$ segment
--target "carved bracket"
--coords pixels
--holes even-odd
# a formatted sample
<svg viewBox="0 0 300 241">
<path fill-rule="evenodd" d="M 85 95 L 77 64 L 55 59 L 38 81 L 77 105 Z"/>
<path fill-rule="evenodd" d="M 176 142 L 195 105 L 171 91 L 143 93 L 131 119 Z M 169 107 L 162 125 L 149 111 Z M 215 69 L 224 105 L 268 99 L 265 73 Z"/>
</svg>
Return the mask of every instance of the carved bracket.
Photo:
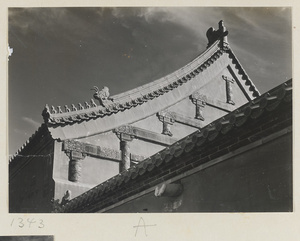
<svg viewBox="0 0 300 241">
<path fill-rule="evenodd" d="M 159 119 L 163 124 L 163 129 L 162 134 L 170 136 L 174 135 L 171 132 L 170 125 L 173 125 L 175 121 L 175 120 L 172 114 L 166 111 L 160 111 L 162 112 L 158 112 L 157 115 Z"/>
<path fill-rule="evenodd" d="M 222 77 L 226 82 L 226 89 L 227 103 L 234 105 L 235 105 L 234 101 L 233 100 L 233 96 L 232 85 L 234 84 L 235 80 L 226 76 L 222 75 Z"/>
<path fill-rule="evenodd" d="M 195 118 L 200 120 L 203 121 L 205 120 L 203 114 L 203 109 L 205 106 L 207 101 L 207 97 L 205 95 L 198 93 L 200 92 L 194 92 L 190 97 L 192 103 L 196 105 L 196 113 Z"/>
<path fill-rule="evenodd" d="M 70 151 L 68 152 L 72 151 L 83 152 L 84 150 L 84 143 L 78 141 L 70 140 L 65 140 L 63 143 L 63 150 L 66 151 Z"/>
<path fill-rule="evenodd" d="M 134 130 L 133 132 L 133 127 L 129 125 L 123 125 L 125 126 L 121 126 L 115 129 L 114 130 L 114 131 L 119 139 L 122 141 L 132 141 L 135 137 Z"/>
</svg>

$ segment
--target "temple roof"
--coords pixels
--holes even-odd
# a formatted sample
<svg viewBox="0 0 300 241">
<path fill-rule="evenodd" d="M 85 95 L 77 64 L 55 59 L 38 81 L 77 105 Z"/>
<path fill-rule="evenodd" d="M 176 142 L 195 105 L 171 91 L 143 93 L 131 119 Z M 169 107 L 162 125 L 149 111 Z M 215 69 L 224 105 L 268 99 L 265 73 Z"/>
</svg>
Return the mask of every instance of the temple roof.
<svg viewBox="0 0 300 241">
<path fill-rule="evenodd" d="M 110 97 L 107 86 L 101 91 L 95 86 L 96 92 L 94 96 L 101 103 L 98 106 L 92 98 L 90 103 L 79 104 L 77 108 L 74 104 L 69 108 L 66 104 L 64 113 L 60 106 L 50 108 L 47 104 L 42 114 L 47 125 L 54 139 L 84 138 L 87 134 L 92 135 L 109 131 L 119 126 L 137 121 L 143 119 L 169 107 L 175 104 L 179 101 L 191 95 L 195 90 L 200 88 L 209 82 L 219 71 L 220 66 L 226 68 L 229 60 L 235 72 L 239 77 L 240 86 L 248 100 L 250 100 L 261 95 L 243 68 L 227 42 L 227 37 L 223 36 L 220 28 L 216 31 L 217 35 L 213 38 L 210 35 L 212 30 L 209 29 L 207 34 L 209 41 L 208 48 L 201 54 L 193 60 L 181 68 L 166 76 L 152 82 L 120 94 Z M 173 93 L 171 97 L 170 93 Z"/>
<path fill-rule="evenodd" d="M 43 112 L 44 123 L 39 129 L 18 151 L 15 155 L 20 155 L 22 151 L 36 136 L 40 132 L 46 129 L 53 139 L 62 140 L 90 136 L 109 131 L 125 124 L 129 124 L 145 118 L 165 109 L 190 96 L 195 90 L 199 89 L 210 81 L 214 77 L 220 73 L 220 67 L 225 69 L 230 61 L 231 68 L 234 75 L 238 76 L 240 87 L 249 101 L 261 94 L 259 92 L 249 77 L 230 47 L 227 41 L 227 33 L 222 21 L 220 21 L 218 30 L 208 29 L 207 36 L 209 41 L 207 49 L 193 60 L 181 68 L 166 76 L 152 82 L 120 94 L 110 97 L 107 89 L 100 91 L 96 88 L 95 98 L 99 100 L 100 104 L 98 106 L 92 98 L 90 103 L 79 104 L 77 108 L 74 104 L 69 108 L 66 104 L 63 112 L 60 106 L 50 108 L 47 104 Z M 14 160 L 13 156 L 10 160 Z"/>
<path fill-rule="evenodd" d="M 102 183 L 72 200 L 64 206 L 63 212 L 74 212 L 91 211 L 100 210 L 106 207 L 108 195 L 118 195 L 118 190 L 128 189 L 131 193 L 135 194 L 129 184 L 138 178 L 147 175 L 151 175 L 152 171 L 160 169 L 159 174 L 163 171 L 162 167 L 165 166 L 174 159 L 179 160 L 188 153 L 199 150 L 205 143 L 212 142 L 216 142 L 223 136 L 230 136 L 233 130 L 239 131 L 245 123 L 253 121 L 258 121 L 262 118 L 267 118 L 264 115 L 277 109 L 287 110 L 289 114 L 291 110 L 292 94 L 292 80 L 290 80 L 277 87 L 221 118 L 213 122 L 202 129 L 193 133 L 145 160 L 137 165 L 130 168 Z M 271 133 L 281 130 L 284 126 L 288 126 L 291 121 L 291 115 L 285 123 L 278 123 L 267 130 L 261 129 L 258 135 L 252 140 L 247 139 L 246 144 L 269 135 Z M 176 166 L 178 170 L 175 174 L 179 174 L 194 168 L 196 164 L 190 165 L 184 168 L 177 161 Z M 220 150 L 208 158 L 209 160 L 225 153 Z M 136 192 L 143 191 L 141 185 Z M 121 196 L 115 200 L 122 201 Z M 283 114 L 280 111 L 282 117 L 285 121 Z M 273 118 L 275 122 L 279 118 Z M 264 119 L 259 123 L 265 123 Z M 147 181 L 143 179 L 143 183 Z M 267 116 L 272 117 L 272 114 Z M 129 188 L 126 189 L 124 185 Z M 125 195 L 124 198 L 129 197 Z"/>
<path fill-rule="evenodd" d="M 80 104 L 78 108 L 74 107 L 68 108 L 65 104 L 65 113 L 59 107 L 57 112 L 55 109 L 50 110 L 50 109 L 47 105 L 43 113 L 45 122 L 50 126 L 61 126 L 73 123 L 78 123 L 87 120 L 104 117 L 124 111 L 146 103 L 179 87 L 186 84 L 196 76 L 202 72 L 204 72 L 218 60 L 224 53 L 228 53 L 233 62 L 238 70 L 244 81 L 243 85 L 248 86 L 246 90 L 250 92 L 253 98 L 259 96 L 259 92 L 241 65 L 231 49 L 224 50 L 219 47 L 221 41 L 217 41 L 208 49 L 202 54 L 188 64 L 176 71 L 166 76 L 152 82 L 128 91 L 111 97 L 114 101 L 106 107 L 99 105 L 97 107 L 93 100 L 89 105 L 86 101 L 84 106 Z"/>
<path fill-rule="evenodd" d="M 17 157 L 22 157 L 23 153 L 32 146 L 36 144 L 35 141 L 42 137 L 47 136 L 50 134 L 48 130 L 47 125 L 43 123 L 31 136 L 17 151 L 14 155 L 9 158 L 9 162 L 10 164 L 16 161 L 17 159 Z"/>
</svg>

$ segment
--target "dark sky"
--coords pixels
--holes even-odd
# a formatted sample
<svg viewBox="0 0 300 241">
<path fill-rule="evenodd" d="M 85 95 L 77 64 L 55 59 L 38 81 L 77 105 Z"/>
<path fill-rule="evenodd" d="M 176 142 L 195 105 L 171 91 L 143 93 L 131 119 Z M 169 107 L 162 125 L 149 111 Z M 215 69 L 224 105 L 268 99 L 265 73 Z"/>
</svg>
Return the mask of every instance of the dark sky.
<svg viewBox="0 0 300 241">
<path fill-rule="evenodd" d="M 61 106 L 82 103 L 91 99 L 94 92 L 90 90 L 93 86 L 108 86 L 112 95 L 131 89 L 154 80 L 178 69 L 204 51 L 207 45 L 206 32 L 209 27 L 218 28 L 218 23 L 222 18 L 229 32 L 228 39 L 231 47 L 246 71 L 261 93 L 265 92 L 292 77 L 291 22 L 291 8 L 203 8 L 199 7 L 187 8 L 169 8 L 9 8 L 9 45 L 14 50 L 9 62 L 9 155 L 14 154 L 21 145 L 32 135 L 42 122 L 41 114 L 45 104 L 57 106 Z"/>
<path fill-rule="evenodd" d="M 53 236 L 0 236 L 0 241 L 53 241 Z"/>
</svg>

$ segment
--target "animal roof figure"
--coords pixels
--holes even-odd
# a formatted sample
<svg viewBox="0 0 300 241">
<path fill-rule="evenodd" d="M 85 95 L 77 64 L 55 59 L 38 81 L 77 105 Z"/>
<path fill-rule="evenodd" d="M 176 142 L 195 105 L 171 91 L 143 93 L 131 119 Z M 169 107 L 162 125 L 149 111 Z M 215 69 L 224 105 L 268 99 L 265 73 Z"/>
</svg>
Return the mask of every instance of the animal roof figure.
<svg viewBox="0 0 300 241">
<path fill-rule="evenodd" d="M 227 38 L 228 32 L 225 27 L 224 24 L 223 20 L 222 20 L 217 24 L 219 24 L 219 28 L 220 29 L 216 30 L 212 27 L 207 30 L 206 35 L 208 39 L 208 43 L 207 47 L 210 47 L 213 43 L 222 38 L 223 38 L 221 42 L 223 43 L 227 43 Z"/>
<path fill-rule="evenodd" d="M 104 107 L 106 107 L 111 104 L 112 104 L 112 100 L 113 99 L 109 98 L 110 94 L 109 92 L 109 88 L 105 86 L 104 86 L 101 91 L 97 86 L 94 86 L 92 90 L 95 90 L 95 94 L 92 96 L 96 99 L 99 100 L 100 105 Z"/>
</svg>

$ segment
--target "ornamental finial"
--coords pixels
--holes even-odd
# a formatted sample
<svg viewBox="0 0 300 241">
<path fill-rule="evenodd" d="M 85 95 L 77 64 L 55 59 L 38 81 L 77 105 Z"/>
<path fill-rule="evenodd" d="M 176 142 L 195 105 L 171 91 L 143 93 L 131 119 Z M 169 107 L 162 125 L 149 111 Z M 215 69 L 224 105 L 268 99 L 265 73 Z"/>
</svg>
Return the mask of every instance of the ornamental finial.
<svg viewBox="0 0 300 241">
<path fill-rule="evenodd" d="M 47 123 L 50 116 L 50 109 L 48 105 L 49 104 L 46 104 L 44 110 L 42 111 L 42 115 L 45 123 Z"/>
<path fill-rule="evenodd" d="M 216 30 L 213 28 L 212 27 L 208 29 L 206 35 L 208 39 L 208 46 L 206 47 L 209 47 L 218 40 L 221 40 L 221 47 L 223 47 L 225 42 L 226 45 L 227 43 L 227 38 L 228 32 L 225 27 L 224 24 L 223 20 L 221 20 L 218 24 L 220 29 Z"/>
<path fill-rule="evenodd" d="M 110 96 L 109 89 L 109 88 L 105 86 L 104 86 L 101 91 L 97 86 L 94 86 L 92 90 L 95 90 L 95 94 L 92 96 L 99 101 L 100 105 L 103 105 L 101 106 L 106 107 L 110 105 L 111 103 L 112 105 L 113 100 L 109 97 Z"/>
</svg>

